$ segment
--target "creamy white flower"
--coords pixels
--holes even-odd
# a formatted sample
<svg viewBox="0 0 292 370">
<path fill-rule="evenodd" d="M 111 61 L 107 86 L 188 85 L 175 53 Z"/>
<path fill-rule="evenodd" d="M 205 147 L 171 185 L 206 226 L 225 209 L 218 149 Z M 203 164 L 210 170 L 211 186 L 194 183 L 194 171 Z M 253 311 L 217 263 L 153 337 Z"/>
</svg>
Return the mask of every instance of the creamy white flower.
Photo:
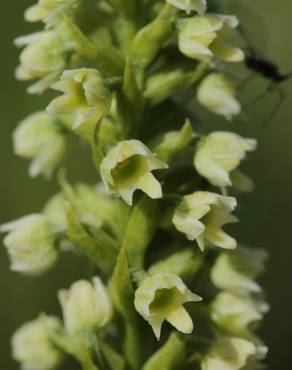
<svg viewBox="0 0 292 370">
<path fill-rule="evenodd" d="M 168 321 L 172 325 L 178 330 L 186 334 L 190 334 L 193 330 L 193 323 L 191 317 L 182 305 L 188 302 L 194 302 L 201 301 L 201 297 L 191 292 L 180 278 L 176 275 L 168 273 L 162 273 L 151 276 L 145 278 L 135 293 L 135 299 L 134 303 L 136 309 L 139 313 L 151 326 L 157 339 L 160 339 L 161 328 L 164 321 Z"/>
<path fill-rule="evenodd" d="M 56 262 L 58 255 L 54 245 L 53 236 L 46 218 L 40 214 L 33 214 L 19 219 L 10 223 L 2 225 L 0 229 L 1 232 L 9 232 L 9 234 L 5 237 L 3 242 L 7 249 L 11 262 L 11 270 L 29 274 L 36 274 L 41 273 L 49 269 Z"/>
<path fill-rule="evenodd" d="M 207 179 L 212 185 L 220 187 L 232 186 L 232 179 L 231 175 L 233 171 L 237 169 L 243 159 L 245 159 L 247 152 L 252 151 L 256 149 L 257 141 L 253 139 L 245 138 L 231 132 L 217 131 L 210 134 L 203 139 L 201 141 L 198 145 L 194 158 L 194 165 L 199 174 Z"/>
<path fill-rule="evenodd" d="M 204 250 L 205 244 L 206 243 L 228 249 L 234 249 L 236 246 L 236 241 L 222 230 L 222 226 L 228 223 L 232 223 L 237 221 L 237 218 L 230 213 L 235 209 L 237 203 L 235 198 L 231 197 L 222 196 L 215 193 L 205 192 L 200 191 L 183 197 L 182 201 L 175 210 L 172 220 L 175 226 L 180 232 L 184 233 L 189 240 L 196 240 L 201 250 Z"/>
<path fill-rule="evenodd" d="M 26 46 L 25 47 L 20 56 L 20 65 L 16 71 L 16 77 L 21 80 L 27 80 L 39 78 L 42 78 L 53 72 L 59 71 L 63 68 L 65 64 L 62 50 L 63 48 L 61 41 L 57 33 L 52 30 L 47 31 L 38 32 L 30 35 L 20 37 L 15 40 L 15 44 L 20 47 Z"/>
<path fill-rule="evenodd" d="M 202 370 L 238 370 L 243 368 L 248 362 L 250 358 L 256 354 L 256 346 L 252 342 L 239 338 L 232 338 L 224 337 L 215 340 L 211 345 L 208 351 L 203 358 L 202 365 Z"/>
<path fill-rule="evenodd" d="M 61 329 L 61 324 L 56 317 L 42 315 L 42 316 L 35 320 L 24 324 L 15 332 L 12 338 L 12 349 L 13 357 L 16 361 L 20 362 L 22 370 L 53 370 L 59 365 L 62 359 L 62 354 L 58 348 L 50 342 L 49 332 Z"/>
<path fill-rule="evenodd" d="M 211 278 L 214 285 L 220 289 L 236 292 L 251 292 L 258 293 L 262 291 L 260 285 L 254 280 L 264 271 L 264 263 L 267 257 L 267 253 L 263 250 L 254 250 L 243 247 L 238 247 L 235 251 L 222 253 L 218 257 L 211 271 Z"/>
<path fill-rule="evenodd" d="M 76 129 L 84 123 L 93 119 L 96 123 L 107 114 L 110 108 L 111 102 L 111 92 L 107 86 L 103 77 L 98 70 L 82 68 L 83 69 L 70 70 L 64 71 L 60 80 L 51 86 L 54 89 L 62 92 L 65 94 L 59 97 L 58 97 L 51 102 L 47 108 L 47 111 L 52 114 L 74 113 L 73 129 Z"/>
<path fill-rule="evenodd" d="M 79 280 L 72 285 L 68 291 L 64 290 L 60 291 L 58 296 L 61 304 L 64 318 L 65 328 L 70 334 L 78 334 L 79 332 L 95 330 L 104 326 L 109 322 L 112 316 L 112 308 L 106 288 L 98 277 L 94 277 L 92 283 L 85 280 Z"/>
<path fill-rule="evenodd" d="M 199 86 L 197 93 L 197 98 L 200 104 L 212 112 L 216 114 L 224 116 L 228 121 L 232 120 L 233 116 L 238 115 L 241 110 L 241 105 L 235 97 L 236 93 L 236 89 L 234 85 L 227 77 L 222 74 L 218 73 L 213 73 L 205 77 Z"/>
<path fill-rule="evenodd" d="M 185 10 L 188 14 L 192 11 L 195 11 L 199 13 L 200 15 L 205 13 L 207 7 L 207 3 L 206 0 L 166 0 L 166 1 L 179 9 Z"/>
<path fill-rule="evenodd" d="M 251 337 L 250 330 L 250 325 L 261 320 L 263 316 L 269 309 L 268 304 L 259 299 L 253 298 L 248 294 L 242 294 L 223 291 L 218 294 L 212 303 L 211 308 L 211 317 L 217 328 L 219 330 L 223 333 L 229 335 L 234 335 L 249 338 Z"/>
<path fill-rule="evenodd" d="M 50 177 L 53 171 L 59 164 L 64 154 L 66 147 L 66 139 L 64 131 L 62 118 L 57 117 L 53 117 L 45 112 L 37 112 L 29 116 L 19 124 L 13 134 L 14 153 L 28 159 L 32 159 L 29 172 L 32 177 L 42 174 L 47 177 Z"/>
<path fill-rule="evenodd" d="M 50 23 L 56 19 L 59 14 L 64 13 L 70 13 L 74 9 L 74 5 L 77 5 L 80 0 L 38 0 L 38 3 L 28 8 L 25 13 L 25 19 L 29 22 L 34 22 L 42 20 L 47 23 Z"/>
<path fill-rule="evenodd" d="M 106 188 L 110 191 L 119 195 L 131 206 L 134 191 L 139 189 L 146 193 L 150 197 L 155 199 L 162 197 L 162 192 L 161 185 L 151 172 L 154 170 L 168 168 L 167 164 L 156 158 L 154 154 L 141 142 L 137 140 L 127 140 L 119 143 L 109 151 L 101 163 L 100 168 L 102 179 Z"/>
<path fill-rule="evenodd" d="M 230 62 L 239 62 L 244 60 L 244 54 L 241 49 L 231 46 L 225 41 L 225 37 L 230 31 L 238 26 L 238 21 L 237 17 L 230 15 L 225 15 L 209 14 L 201 17 L 200 15 L 181 21 L 181 26 L 179 34 L 179 48 L 182 53 L 192 59 L 205 60 L 214 57 Z"/>
</svg>

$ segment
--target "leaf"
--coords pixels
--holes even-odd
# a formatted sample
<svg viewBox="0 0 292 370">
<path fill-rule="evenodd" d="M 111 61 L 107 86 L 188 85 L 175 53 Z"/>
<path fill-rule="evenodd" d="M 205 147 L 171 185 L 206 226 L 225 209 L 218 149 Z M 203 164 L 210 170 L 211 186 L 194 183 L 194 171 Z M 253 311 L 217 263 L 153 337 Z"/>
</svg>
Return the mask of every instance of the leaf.
<svg viewBox="0 0 292 370">
<path fill-rule="evenodd" d="M 167 4 L 155 20 L 140 30 L 135 37 L 132 43 L 130 51 L 130 58 L 136 70 L 138 70 L 139 74 L 144 72 L 145 68 L 151 63 L 165 42 L 170 37 L 172 33 L 173 17 L 175 10 L 175 8 Z"/>
<path fill-rule="evenodd" d="M 125 66 L 124 77 L 122 89 L 117 93 L 118 111 L 119 117 L 124 127 L 125 131 L 129 134 L 132 130 L 136 133 L 138 126 L 140 120 L 144 104 L 143 97 L 141 92 L 138 86 L 131 63 L 127 57 Z"/>
<path fill-rule="evenodd" d="M 186 354 L 185 351 L 185 345 L 181 337 L 178 333 L 173 333 L 169 338 L 165 344 L 149 359 L 143 367 L 142 370 L 156 370 L 160 369 L 167 370 L 177 370 L 182 369 L 183 362 Z"/>
<path fill-rule="evenodd" d="M 162 138 L 161 141 L 153 150 L 163 162 L 169 163 L 174 157 L 185 149 L 189 144 L 194 136 L 191 124 L 189 120 L 186 120 L 185 124 L 180 131 L 174 131 L 166 133 Z"/>
<path fill-rule="evenodd" d="M 131 18 L 133 18 L 135 14 L 136 6 L 136 0 L 108 0 L 117 11 L 119 13 L 124 17 Z"/>
<path fill-rule="evenodd" d="M 151 267 L 148 271 L 150 275 L 153 275 L 161 273 L 171 273 L 175 274 L 179 276 L 183 279 L 186 280 L 198 271 L 202 265 L 203 259 L 201 254 L 195 254 L 192 250 L 186 249 L 172 254 L 168 257 L 155 263 Z"/>
<path fill-rule="evenodd" d="M 113 270 L 118 252 L 117 249 L 117 244 L 113 238 L 102 229 L 95 230 L 91 227 L 90 232 L 81 223 L 78 217 L 78 215 L 75 209 L 75 194 L 73 189 L 66 180 L 64 171 L 59 171 L 59 181 L 65 197 L 67 201 L 65 205 L 67 222 L 67 234 L 69 238 L 90 260 L 92 262 L 105 274 L 110 274 Z"/>
<path fill-rule="evenodd" d="M 141 369 L 141 354 L 142 346 L 140 337 L 139 322 L 139 318 L 134 306 L 134 291 L 130 276 L 127 256 L 124 246 L 120 251 L 114 271 L 110 286 L 113 303 L 116 309 L 123 319 L 124 333 L 122 344 L 123 344 L 123 350 L 131 369 L 136 370 Z"/>
<path fill-rule="evenodd" d="M 144 257 L 146 249 L 152 238 L 158 224 L 160 213 L 158 207 L 158 202 L 144 195 L 134 207 L 129 218 L 122 242 L 122 249 L 126 250 L 130 266 L 132 268 L 142 269 L 144 264 Z"/>
<path fill-rule="evenodd" d="M 100 347 L 103 354 L 107 362 L 113 370 L 124 370 L 125 368 L 125 362 L 122 356 L 113 349 L 113 348 L 103 341 L 100 342 Z"/>
<path fill-rule="evenodd" d="M 90 260 L 93 263 L 104 273 L 108 276 L 113 270 L 114 266 L 117 255 L 117 250 L 116 243 L 104 230 L 100 229 L 95 232 L 94 236 L 90 234 L 80 222 L 76 213 L 74 209 L 68 201 L 66 204 L 67 228 L 67 233 L 69 238 Z"/>
<path fill-rule="evenodd" d="M 79 54 L 93 63 L 98 68 L 100 72 L 107 76 L 120 75 L 122 72 L 124 61 L 119 50 L 113 47 L 100 43 L 99 44 L 96 40 L 93 44 L 72 21 L 68 17 L 64 15 L 64 22 L 67 28 L 67 32 L 69 33 L 69 37 L 74 41 L 76 50 Z"/>
</svg>

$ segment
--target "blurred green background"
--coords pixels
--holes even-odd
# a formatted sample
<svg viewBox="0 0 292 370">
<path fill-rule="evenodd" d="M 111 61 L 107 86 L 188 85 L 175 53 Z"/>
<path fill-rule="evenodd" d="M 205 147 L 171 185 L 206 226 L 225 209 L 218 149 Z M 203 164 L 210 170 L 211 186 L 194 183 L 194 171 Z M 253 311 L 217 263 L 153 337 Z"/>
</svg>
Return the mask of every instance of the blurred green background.
<svg viewBox="0 0 292 370">
<path fill-rule="evenodd" d="M 276 97 L 271 95 L 249 109 L 249 118 L 247 123 L 232 126 L 219 122 L 220 128 L 233 129 L 247 136 L 256 137 L 259 141 L 259 149 L 252 157 L 246 167 L 249 173 L 256 180 L 256 189 L 254 194 L 242 196 L 240 214 L 241 223 L 234 228 L 236 234 L 245 244 L 267 248 L 271 255 L 267 271 L 262 280 L 267 292 L 272 309 L 266 318 L 261 334 L 270 348 L 268 369 L 286 370 L 291 363 L 290 337 L 292 304 L 291 289 L 291 271 L 292 249 L 290 245 L 292 220 L 292 80 L 283 84 L 287 97 L 272 121 L 265 128 L 261 127 L 261 122 L 276 103 Z M 1 56 L 0 61 L 1 84 L 0 165 L 1 170 L 0 191 L 0 224 L 26 214 L 39 211 L 45 202 L 58 188 L 55 182 L 47 182 L 42 179 L 31 180 L 27 175 L 27 163 L 12 154 L 11 134 L 17 122 L 28 114 L 45 106 L 47 100 L 25 94 L 25 85 L 14 80 L 14 70 L 17 64 L 18 54 L 12 43 L 14 37 L 34 31 L 37 26 L 27 25 L 23 20 L 22 13 L 33 1 L 13 1 L 3 3 L 0 15 Z M 6 252 L 1 244 L 0 253 L 0 290 L 1 294 L 0 313 L 0 368 L 4 370 L 17 369 L 17 365 L 10 358 L 10 337 L 14 330 L 23 322 L 34 318 L 40 311 L 45 310 L 49 313 L 58 313 L 56 294 L 58 288 L 68 286 L 71 282 L 87 273 L 85 265 L 80 261 L 68 256 L 62 259 L 54 270 L 43 276 L 31 279 L 10 272 Z M 245 0 L 264 21 L 266 28 L 260 23 L 253 25 L 254 43 L 262 46 L 262 34 L 267 40 L 268 54 L 280 67 L 282 71 L 292 70 L 292 25 L 291 21 L 292 7 L 291 0 L 283 0 L 276 2 L 272 0 Z M 85 148 L 81 149 L 83 155 L 74 156 L 74 146 L 67 158 L 70 165 L 70 180 L 94 181 L 94 172 Z M 256 94 L 263 81 L 259 81 L 256 85 L 251 85 L 251 97 Z M 249 27 L 249 19 L 245 20 L 245 27 Z"/>
</svg>

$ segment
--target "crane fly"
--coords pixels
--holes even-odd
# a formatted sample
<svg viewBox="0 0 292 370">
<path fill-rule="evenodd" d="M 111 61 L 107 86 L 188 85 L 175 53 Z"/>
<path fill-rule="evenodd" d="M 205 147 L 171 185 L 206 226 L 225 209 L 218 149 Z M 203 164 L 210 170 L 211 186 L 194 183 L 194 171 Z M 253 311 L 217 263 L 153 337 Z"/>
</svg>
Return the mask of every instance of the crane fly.
<svg viewBox="0 0 292 370">
<path fill-rule="evenodd" d="M 264 125 L 272 119 L 278 111 L 286 97 L 285 93 L 280 85 L 284 82 L 290 79 L 292 75 L 292 71 L 285 73 L 281 73 L 277 64 L 269 59 L 262 56 L 260 52 L 252 45 L 253 35 L 249 36 L 248 33 L 242 24 L 238 27 L 238 31 L 241 37 L 245 42 L 247 46 L 245 48 L 245 59 L 244 63 L 246 67 L 252 74 L 246 79 L 249 80 L 256 75 L 260 76 L 268 81 L 268 85 L 266 89 L 250 103 L 245 106 L 247 107 L 259 101 L 273 93 L 276 93 L 278 97 L 278 101 L 272 111 L 262 124 Z M 264 23 L 261 19 L 259 15 L 255 14 L 248 6 L 241 3 L 236 2 L 236 6 L 233 2 L 231 2 L 233 13 L 238 14 L 240 18 L 246 19 L 246 24 L 252 25 L 254 22 L 254 30 L 258 30 L 255 33 L 259 35 L 258 29 L 265 29 Z M 260 43 L 264 45 L 264 42 Z"/>
</svg>

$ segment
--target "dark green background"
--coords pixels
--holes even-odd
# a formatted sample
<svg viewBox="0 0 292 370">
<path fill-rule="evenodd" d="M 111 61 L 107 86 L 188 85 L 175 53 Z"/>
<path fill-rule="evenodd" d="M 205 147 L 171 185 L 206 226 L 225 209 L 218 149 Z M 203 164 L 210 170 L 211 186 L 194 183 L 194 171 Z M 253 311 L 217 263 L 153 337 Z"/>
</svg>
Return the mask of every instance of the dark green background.
<svg viewBox="0 0 292 370">
<path fill-rule="evenodd" d="M 267 248 L 271 255 L 268 265 L 268 269 L 262 281 L 266 288 L 272 309 L 266 317 L 262 334 L 270 349 L 268 369 L 279 370 L 286 370 L 291 363 L 291 316 L 292 309 L 291 286 L 291 265 L 292 253 L 291 242 L 292 220 L 291 216 L 292 194 L 292 81 L 287 81 L 283 86 L 287 94 L 287 98 L 274 118 L 265 128 L 261 127 L 262 117 L 267 114 L 276 102 L 275 96 L 270 96 L 250 109 L 248 123 L 239 125 L 218 123 L 219 127 L 234 129 L 247 136 L 256 137 L 259 141 L 259 149 L 251 158 L 247 168 L 248 172 L 256 181 L 256 190 L 253 194 L 243 196 L 240 211 L 241 224 L 234 228 L 234 233 L 246 244 Z M 13 74 L 17 61 L 18 51 L 12 46 L 12 41 L 16 36 L 25 34 L 34 30 L 35 26 L 25 24 L 22 15 L 23 11 L 32 1 L 15 0 L 3 2 L 0 14 L 0 35 L 1 39 L 0 78 L 1 93 L 0 106 L 0 166 L 1 170 L 0 191 L 0 222 L 11 220 L 26 214 L 39 211 L 44 203 L 57 189 L 55 181 L 47 182 L 41 179 L 33 180 L 27 176 L 27 163 L 12 154 L 11 133 L 17 122 L 31 112 L 43 108 L 46 100 L 27 95 L 24 84 L 15 81 Z M 18 368 L 10 358 L 10 346 L 9 339 L 13 331 L 23 322 L 34 318 L 40 311 L 45 310 L 49 313 L 58 313 L 56 294 L 58 288 L 67 286 L 75 279 L 87 273 L 83 263 L 68 256 L 62 259 L 55 270 L 35 279 L 30 279 L 9 271 L 8 258 L 1 244 L 0 254 L 0 369 L 11 370 Z M 276 2 L 272 0 L 245 0 L 261 17 L 266 25 L 265 30 L 261 22 L 253 26 L 255 43 L 262 44 L 262 34 L 266 37 L 269 54 L 284 72 L 292 68 L 292 24 L 291 20 L 292 8 L 291 0 L 280 0 Z M 74 156 L 74 148 L 68 158 L 71 179 L 94 180 L 94 172 L 85 148 L 80 148 L 84 155 Z M 258 85 L 251 85 L 251 93 L 257 94 Z M 76 267 L 77 262 L 81 267 Z"/>
</svg>

